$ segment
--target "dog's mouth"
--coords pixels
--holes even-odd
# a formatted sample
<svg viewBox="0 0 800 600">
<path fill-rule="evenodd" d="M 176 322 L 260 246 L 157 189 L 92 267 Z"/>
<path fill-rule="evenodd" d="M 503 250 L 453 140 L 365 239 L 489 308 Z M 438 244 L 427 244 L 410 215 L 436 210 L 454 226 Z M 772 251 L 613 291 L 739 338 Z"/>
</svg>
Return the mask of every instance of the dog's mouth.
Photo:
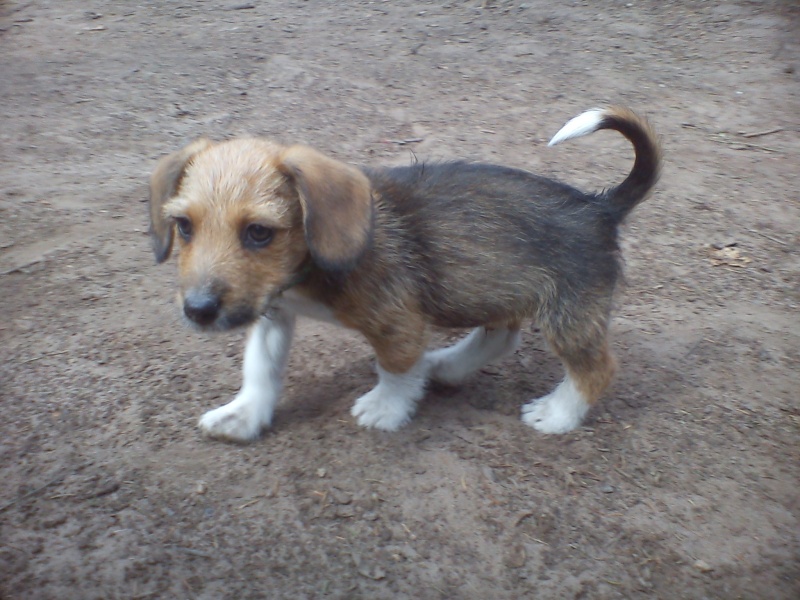
<svg viewBox="0 0 800 600">
<path fill-rule="evenodd" d="M 238 312 L 220 315 L 217 319 L 210 323 L 199 323 L 187 317 L 186 322 L 194 329 L 205 332 L 222 332 L 248 326 L 257 320 L 259 315 L 252 312 Z"/>
<path fill-rule="evenodd" d="M 249 326 L 262 317 L 273 318 L 276 312 L 280 310 L 279 305 L 282 295 L 282 291 L 270 295 L 261 305 L 261 308 L 244 305 L 220 308 L 213 318 L 209 316 L 197 316 L 184 308 L 184 319 L 189 326 L 196 330 L 204 332 L 222 332 Z"/>
<path fill-rule="evenodd" d="M 194 329 L 205 332 L 214 331 L 226 331 L 250 325 L 258 319 L 260 314 L 250 306 L 219 307 L 215 310 L 198 311 L 191 308 L 184 302 L 184 319 Z"/>
<path fill-rule="evenodd" d="M 280 301 L 284 292 L 301 283 L 307 278 L 310 271 L 310 266 L 306 265 L 267 295 L 265 300 L 260 304 L 225 302 L 225 290 L 220 291 L 219 286 L 207 285 L 190 289 L 182 295 L 183 312 L 186 320 L 193 328 L 203 331 L 226 331 L 250 325 L 262 317 L 271 318 L 279 308 Z"/>
</svg>

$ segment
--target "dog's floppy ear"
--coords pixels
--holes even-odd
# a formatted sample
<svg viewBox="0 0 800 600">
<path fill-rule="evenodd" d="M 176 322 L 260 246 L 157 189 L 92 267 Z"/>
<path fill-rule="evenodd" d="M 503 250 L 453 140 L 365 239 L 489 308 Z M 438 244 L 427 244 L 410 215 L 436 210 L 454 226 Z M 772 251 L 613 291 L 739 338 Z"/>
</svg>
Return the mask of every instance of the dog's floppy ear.
<svg viewBox="0 0 800 600">
<path fill-rule="evenodd" d="M 330 158 L 311 148 L 303 146 L 292 146 L 284 150 L 279 160 L 278 168 L 290 181 L 297 191 L 302 208 L 305 236 L 313 261 L 322 268 L 331 271 L 346 271 L 352 269 L 370 243 L 373 225 L 373 206 L 370 182 L 364 173 L 356 168 Z"/>
<path fill-rule="evenodd" d="M 183 149 L 168 155 L 159 160 L 150 180 L 150 198 L 149 202 L 150 222 L 150 234 L 157 263 L 163 263 L 170 255 L 173 241 L 174 224 L 163 216 L 163 206 L 170 199 L 176 195 L 186 167 L 196 153 L 212 145 L 210 140 L 204 138 L 195 141 Z"/>
</svg>

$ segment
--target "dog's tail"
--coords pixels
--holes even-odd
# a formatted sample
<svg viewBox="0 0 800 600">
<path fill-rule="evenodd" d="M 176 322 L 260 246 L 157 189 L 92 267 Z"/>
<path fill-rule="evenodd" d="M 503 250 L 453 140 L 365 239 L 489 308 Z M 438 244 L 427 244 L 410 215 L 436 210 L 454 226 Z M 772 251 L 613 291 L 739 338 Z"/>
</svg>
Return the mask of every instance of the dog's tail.
<svg viewBox="0 0 800 600">
<path fill-rule="evenodd" d="M 590 110 L 570 120 L 552 139 L 548 145 L 552 146 L 566 140 L 587 135 L 599 130 L 608 129 L 618 131 L 633 144 L 635 155 L 634 165 L 628 176 L 621 184 L 604 192 L 601 196 L 615 211 L 620 221 L 639 203 L 647 197 L 659 178 L 662 154 L 656 133 L 645 119 L 638 116 L 631 110 L 623 107 L 613 107 L 605 109 L 596 109 Z"/>
</svg>

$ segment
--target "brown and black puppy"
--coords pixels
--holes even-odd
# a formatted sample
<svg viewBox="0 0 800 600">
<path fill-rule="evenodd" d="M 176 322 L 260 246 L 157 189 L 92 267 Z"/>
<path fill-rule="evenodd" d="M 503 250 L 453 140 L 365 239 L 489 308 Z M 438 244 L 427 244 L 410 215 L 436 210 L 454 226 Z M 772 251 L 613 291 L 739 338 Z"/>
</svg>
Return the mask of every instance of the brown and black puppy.
<svg viewBox="0 0 800 600">
<path fill-rule="evenodd" d="M 358 169 L 304 146 L 281 146 L 262 139 L 238 139 L 220 143 L 200 140 L 160 161 L 151 179 L 151 230 L 158 262 L 168 259 L 176 231 L 179 245 L 180 301 L 187 318 L 200 328 L 218 331 L 251 324 L 244 362 L 244 382 L 235 400 L 202 416 L 199 426 L 210 435 L 239 441 L 255 438 L 270 422 L 279 396 L 296 314 L 326 320 L 361 331 L 377 354 L 379 385 L 356 401 L 352 411 L 362 425 L 393 431 L 409 421 L 429 379 L 453 384 L 518 347 L 522 321 L 534 319 L 565 366 L 566 378 L 552 393 L 523 405 L 523 421 L 546 434 L 573 430 L 611 382 L 615 364 L 608 347 L 607 332 L 612 297 L 620 272 L 616 229 L 631 209 L 646 197 L 658 179 L 661 153 L 655 134 L 646 122 L 624 107 L 589 111 L 568 122 L 549 144 L 605 129 L 617 130 L 632 142 L 636 156 L 631 174 L 618 186 L 598 194 L 586 194 L 566 185 L 513 168 L 463 162 Z M 430 351 L 426 349 L 430 327 L 475 328 L 453 347 Z"/>
</svg>

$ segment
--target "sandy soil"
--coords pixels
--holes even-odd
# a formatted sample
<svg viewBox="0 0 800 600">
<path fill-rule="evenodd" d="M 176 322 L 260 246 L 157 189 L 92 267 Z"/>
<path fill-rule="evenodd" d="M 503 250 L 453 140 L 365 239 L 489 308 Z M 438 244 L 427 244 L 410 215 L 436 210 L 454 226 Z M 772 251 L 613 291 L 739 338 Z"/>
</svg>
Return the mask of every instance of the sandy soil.
<svg viewBox="0 0 800 600">
<path fill-rule="evenodd" d="M 800 598 L 798 499 L 800 408 L 800 168 L 800 10 L 795 2 L 526 1 L 372 2 L 42 1 L 0 2 L 0 112 L 0 596 L 5 599 L 216 598 L 239 599 Z M 370 349 L 356 334 L 309 322 L 300 326 L 275 427 L 256 443 L 241 447 L 204 439 L 194 425 L 204 411 L 228 400 L 240 384 L 242 332 L 207 337 L 184 328 L 173 300 L 174 265 L 155 267 L 146 235 L 146 179 L 157 158 L 198 136 L 268 135 L 284 142 L 303 141 L 355 164 L 455 157 L 500 162 L 554 176 L 590 191 L 619 182 L 631 165 L 631 150 L 618 135 L 605 133 L 550 149 L 545 142 L 567 119 L 587 108 L 621 102 L 649 116 L 665 140 L 666 166 L 656 194 L 633 214 L 623 234 L 628 284 L 620 292 L 612 334 L 621 369 L 614 388 L 577 433 L 542 437 L 519 421 L 521 403 L 548 391 L 560 378 L 560 366 L 530 330 L 520 351 L 456 389 L 431 389 L 413 424 L 393 435 L 356 426 L 348 407 L 375 382 Z"/>
</svg>

